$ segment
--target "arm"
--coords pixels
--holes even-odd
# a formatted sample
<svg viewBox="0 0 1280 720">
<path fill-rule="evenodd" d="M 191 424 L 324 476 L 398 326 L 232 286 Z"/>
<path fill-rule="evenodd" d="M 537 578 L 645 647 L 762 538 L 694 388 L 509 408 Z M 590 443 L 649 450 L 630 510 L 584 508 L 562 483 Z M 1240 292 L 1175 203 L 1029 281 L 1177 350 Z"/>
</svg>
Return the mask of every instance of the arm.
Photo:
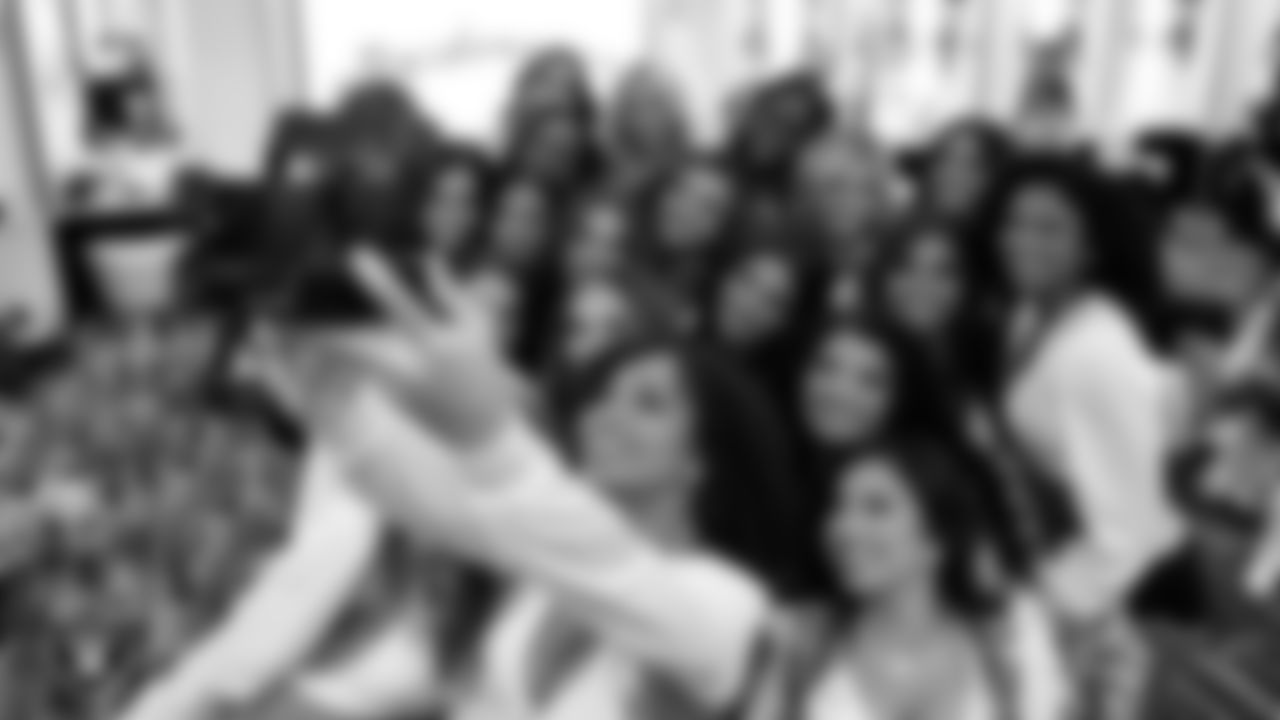
<svg viewBox="0 0 1280 720">
<path fill-rule="evenodd" d="M 279 707 L 295 707 L 299 718 L 331 718 L 380 720 L 386 718 L 405 717 L 428 710 L 436 698 L 439 681 L 434 655 L 431 651 L 429 624 L 411 611 L 402 611 L 351 656 L 299 679 Z"/>
<path fill-rule="evenodd" d="M 125 717 L 134 720 L 182 720 L 201 717 L 218 705 L 248 702 L 300 665 L 323 637 L 378 548 L 381 530 L 375 511 L 345 485 L 331 459 L 314 451 L 305 467 L 304 486 L 292 520 L 293 529 L 287 546 L 267 565 L 221 625 L 161 681 L 148 689 Z"/>
<path fill-rule="evenodd" d="M 1099 328 L 1093 336 L 1071 348 L 1056 371 L 1060 373 L 1052 419 L 1061 444 L 1058 450 L 1064 481 L 1068 483 L 1081 514 L 1083 537 L 1048 568 L 1046 579 L 1051 598 L 1063 615 L 1073 619 L 1093 619 L 1119 607 L 1150 565 L 1175 542 L 1178 532 L 1167 496 L 1166 477 L 1169 441 L 1166 399 L 1154 359 L 1148 357 L 1136 337 L 1129 337 L 1120 326 Z"/>
<path fill-rule="evenodd" d="M 470 539 L 454 543 L 481 560 L 532 582 L 548 585 L 609 640 L 687 683 L 708 705 L 723 706 L 738 690 L 766 612 L 766 599 L 758 584 L 720 564 L 664 554 L 639 537 L 625 520 L 565 467 L 556 455 L 521 421 L 510 421 L 484 444 L 458 457 L 466 470 L 463 474 L 417 472 L 447 450 L 434 437 L 418 427 L 383 393 L 367 390 L 351 401 L 341 444 L 351 477 L 375 504 L 406 531 L 435 540 L 440 529 L 432 520 L 445 517 Z"/>
</svg>

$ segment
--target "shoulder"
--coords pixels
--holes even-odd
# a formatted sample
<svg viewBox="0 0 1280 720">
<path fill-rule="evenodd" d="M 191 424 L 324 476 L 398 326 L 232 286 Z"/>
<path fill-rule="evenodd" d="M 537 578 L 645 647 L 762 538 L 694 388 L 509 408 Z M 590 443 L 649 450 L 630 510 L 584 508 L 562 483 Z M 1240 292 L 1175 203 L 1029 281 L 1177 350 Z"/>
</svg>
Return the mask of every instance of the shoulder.
<svg viewBox="0 0 1280 720">
<path fill-rule="evenodd" d="M 749 618 L 754 622 L 762 624 L 771 613 L 772 601 L 765 586 L 748 571 L 732 562 L 710 554 L 695 554 L 678 558 L 672 565 L 672 573 L 682 586 L 695 592 L 709 604 L 714 604 L 726 614 L 741 618 Z"/>
<path fill-rule="evenodd" d="M 1064 323 L 1055 341 L 1049 364 L 1051 372 L 1072 388 L 1081 389 L 1117 381 L 1131 388 L 1134 382 L 1159 381 L 1163 387 L 1167 377 L 1165 365 L 1147 342 L 1136 322 L 1118 303 L 1104 296 L 1086 299 Z"/>
<path fill-rule="evenodd" d="M 1104 296 L 1096 296 L 1081 301 L 1080 305 L 1064 323 L 1060 333 L 1058 347 L 1060 356 L 1075 361 L 1123 356 L 1143 356 L 1151 353 L 1135 320 L 1118 302 Z"/>
<path fill-rule="evenodd" d="M 994 669 L 1003 675 L 1007 691 L 1011 692 L 1018 716 L 1032 720 L 1056 720 L 1065 716 L 1071 704 L 1070 675 L 1053 617 L 1048 607 L 1031 594 L 1012 599 L 994 626 L 993 648 L 1000 667 Z"/>
</svg>

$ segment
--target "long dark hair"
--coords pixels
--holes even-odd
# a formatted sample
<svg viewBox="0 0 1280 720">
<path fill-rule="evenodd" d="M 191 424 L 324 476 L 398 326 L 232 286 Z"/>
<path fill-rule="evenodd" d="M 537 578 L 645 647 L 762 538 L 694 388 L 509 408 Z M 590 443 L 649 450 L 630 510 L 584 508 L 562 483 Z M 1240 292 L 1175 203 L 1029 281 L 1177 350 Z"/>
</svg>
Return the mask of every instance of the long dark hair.
<svg viewBox="0 0 1280 720">
<path fill-rule="evenodd" d="M 477 260 L 481 254 L 484 225 L 483 220 L 497 184 L 497 171 L 492 161 L 481 148 L 464 143 L 452 142 L 442 146 L 437 152 L 420 190 L 420 198 L 423 205 L 432 200 L 442 177 L 450 172 L 461 170 L 474 176 L 478 182 L 481 207 L 477 209 L 477 224 L 470 237 L 464 238 L 461 245 L 454 249 L 454 256 L 448 259 L 461 266 Z M 425 226 L 419 227 L 424 247 L 435 247 L 435 239 L 430 237 Z"/>
<path fill-rule="evenodd" d="M 870 278 L 870 305 L 873 313 L 891 327 L 913 350 L 923 363 L 940 375 L 937 390 L 947 391 L 947 395 L 989 400 L 995 389 L 999 346 L 993 300 L 989 291 L 974 276 L 974 269 L 966 259 L 966 248 L 962 230 L 929 218 L 919 218 L 902 222 L 887 239 L 874 263 Z M 946 243 L 956 262 L 955 271 L 958 275 L 962 294 L 951 321 L 938 338 L 915 338 L 895 317 L 891 307 L 891 285 L 895 278 L 912 260 L 913 255 L 922 244 L 936 241 Z M 940 342 L 940 346 L 925 347 L 930 339 Z M 933 357 L 940 350 L 945 357 Z"/>
<path fill-rule="evenodd" d="M 709 156 L 690 157 L 665 177 L 660 179 L 639 202 L 639 215 L 649 220 L 642 228 L 642 241 L 638 248 L 643 262 L 656 273 L 665 277 L 678 286 L 688 299 L 700 307 L 704 307 L 720 269 L 732 250 L 732 240 L 740 221 L 739 212 L 741 203 L 735 178 L 728 167 L 717 158 Z M 681 191 L 690 176 L 703 172 L 716 175 L 729 185 L 731 194 L 730 207 L 705 248 L 691 254 L 672 250 L 663 236 L 666 206 L 673 194 Z"/>
<path fill-rule="evenodd" d="M 1087 264 L 1082 282 L 1091 289 L 1103 292 L 1121 303 L 1150 335 L 1155 335 L 1157 286 L 1153 265 L 1151 236 L 1143 232 L 1132 211 L 1121 202 L 1118 188 L 1080 159 L 1053 154 L 1026 156 L 1004 179 L 984 213 L 981 235 L 984 244 L 974 249 L 975 276 L 979 282 L 994 288 L 1001 307 L 1011 309 L 1016 294 L 1003 259 L 1003 232 L 1015 203 L 1029 186 L 1048 188 L 1061 195 L 1076 213 Z"/>
<path fill-rule="evenodd" d="M 810 73 L 797 73 L 760 86 L 744 98 L 737 121 L 731 129 L 727 152 L 729 162 L 743 182 L 758 190 L 769 192 L 784 192 L 792 181 L 799 154 L 809 143 L 829 130 L 836 116 L 834 107 L 818 76 Z"/>
<path fill-rule="evenodd" d="M 825 560 L 823 522 L 834 501 L 833 492 L 841 473 L 849 463 L 871 451 L 889 438 L 921 434 L 951 437 L 957 433 L 950 413 L 937 405 L 931 378 L 915 349 L 895 328 L 876 315 L 864 313 L 831 317 L 810 339 L 796 389 L 802 389 L 808 373 L 825 347 L 837 337 L 850 336 L 864 339 L 882 351 L 891 373 L 889 406 L 881 425 L 872 436 L 853 443 L 833 446 L 815 439 L 802 420 L 796 442 L 802 481 L 796 487 L 800 494 L 805 550 L 797 559 L 803 566 L 807 593 L 828 594 L 836 584 Z M 804 394 L 798 391 L 794 401 L 798 407 L 804 401 Z"/>
<path fill-rule="evenodd" d="M 947 607 L 962 618 L 982 620 L 998 610 L 1003 588 L 993 581 L 990 563 L 1000 560 L 995 550 L 999 544 L 997 528 L 992 526 L 1000 519 L 983 507 L 981 494 L 973 490 L 986 482 L 986 469 L 976 456 L 964 450 L 950 437 L 919 433 L 900 435 L 887 440 L 867 453 L 850 461 L 843 469 L 838 483 L 847 482 L 851 471 L 866 462 L 885 462 L 894 468 L 918 506 L 929 534 L 942 555 L 938 589 Z M 836 606 L 853 610 L 856 622 L 856 602 L 837 590 Z"/>
<path fill-rule="evenodd" d="M 794 483 L 781 432 L 758 391 L 741 369 L 712 349 L 674 336 L 654 336 L 637 340 L 615 351 L 582 376 L 582 380 L 561 411 L 562 427 L 568 431 L 609 388 L 616 376 L 642 359 L 667 356 L 675 360 L 694 409 L 694 439 L 704 473 L 693 501 L 692 519 L 701 539 L 712 549 L 743 565 L 780 592 L 789 593 L 795 585 L 794 565 L 800 537 Z"/>
</svg>

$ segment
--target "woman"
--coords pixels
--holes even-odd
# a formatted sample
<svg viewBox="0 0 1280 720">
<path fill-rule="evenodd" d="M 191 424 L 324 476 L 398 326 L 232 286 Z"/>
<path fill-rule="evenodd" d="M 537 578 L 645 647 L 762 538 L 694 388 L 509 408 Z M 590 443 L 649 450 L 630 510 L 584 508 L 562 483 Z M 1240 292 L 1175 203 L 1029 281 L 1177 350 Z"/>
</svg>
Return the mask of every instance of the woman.
<svg viewBox="0 0 1280 720">
<path fill-rule="evenodd" d="M 799 425 L 795 402 L 797 373 L 815 324 L 813 319 L 821 315 L 821 294 L 800 252 L 791 244 L 790 224 L 775 217 L 773 223 L 746 223 L 748 235 L 724 268 L 702 323 L 710 339 L 736 357 L 768 394 L 789 428 Z"/>
<path fill-rule="evenodd" d="M 432 329 L 431 380 L 409 378 L 403 370 L 376 370 L 414 410 L 371 385 L 333 385 L 334 374 L 302 370 L 304 386 L 287 382 L 284 395 L 298 399 L 348 461 L 353 480 L 405 528 L 427 537 L 434 518 L 450 517 L 480 534 L 466 549 L 543 586 L 543 605 L 528 600 L 490 647 L 508 652 L 488 689 L 509 693 L 480 707 L 510 717 L 601 718 L 736 716 L 806 718 L 1018 718 L 1044 720 L 1063 717 L 1067 701 L 1044 624 L 1030 605 L 1011 606 L 1006 622 L 987 622 L 989 604 L 974 581 L 973 542 L 977 529 L 950 474 L 964 466 L 935 444 L 886 445 L 850 469 L 840 488 L 841 501 L 829 527 L 843 589 L 835 625 L 824 625 L 817 647 L 801 642 L 807 635 L 779 630 L 794 642 L 775 645 L 768 639 L 769 600 L 747 577 L 688 541 L 717 492 L 705 466 L 689 450 L 710 416 L 698 412 L 721 372 L 703 377 L 678 355 L 643 350 L 610 374 L 578 425 L 581 458 L 607 474 L 597 479 L 643 533 L 643 538 L 565 468 L 513 417 L 510 396 L 499 390 L 504 374 L 462 325 L 421 324 L 398 291 L 393 302 L 415 336 Z M 520 681 L 519 645 L 537 645 L 538 627 L 554 628 L 557 611 L 570 611 L 587 636 L 555 656 L 535 654 Z M 436 453 L 453 453 L 470 480 L 418 473 L 412 468 Z M 743 435 L 716 434 L 734 454 L 756 452 Z M 752 647 L 777 649 L 751 663 Z M 753 474 L 739 473 L 727 478 L 732 489 Z M 746 695 L 754 695 L 742 710 L 734 707 Z M 706 537 L 719 538 L 712 520 Z"/>
<path fill-rule="evenodd" d="M 597 160 L 594 140 L 596 136 L 597 113 L 585 64 L 580 56 L 568 48 L 554 47 L 533 55 L 516 81 L 514 95 L 508 111 L 503 137 L 505 157 L 509 166 L 519 172 L 566 190 L 580 186 L 592 178 Z"/>
<path fill-rule="evenodd" d="M 1275 370 L 1272 346 L 1280 300 L 1276 287 L 1277 254 L 1266 225 L 1265 210 L 1256 198 L 1224 197 L 1206 193 L 1186 199 L 1170 211 L 1160 248 L 1160 272 L 1176 339 L 1175 347 L 1187 372 L 1187 407 L 1204 409 L 1218 389 L 1250 374 Z M 1193 410 L 1188 420 L 1188 432 L 1196 424 L 1193 419 L 1198 413 Z"/>
<path fill-rule="evenodd" d="M 579 393 L 565 407 L 572 453 L 591 474 L 592 491 L 603 493 L 649 543 L 673 553 L 687 553 L 693 558 L 712 550 L 733 560 L 731 571 L 691 558 L 688 577 L 729 618 L 749 611 L 753 601 L 738 594 L 738 563 L 765 579 L 785 570 L 785 495 L 785 470 L 775 449 L 769 418 L 732 368 L 682 343 L 654 340 L 634 343 L 601 360 L 578 387 Z M 544 586 L 518 582 L 487 613 L 473 636 L 476 646 L 464 655 L 472 681 L 451 692 L 443 686 L 435 649 L 423 642 L 409 623 L 376 638 L 330 671 L 302 678 L 290 696 L 268 704 L 262 718 L 386 718 L 375 711 L 398 705 L 398 712 L 437 710 L 455 718 L 521 717 L 556 718 L 689 717 L 690 693 L 658 672 L 648 672 L 626 653 L 601 640 L 573 607 L 559 604 Z"/>
<path fill-rule="evenodd" d="M 416 244 L 416 199 L 436 149 L 436 134 L 429 121 L 420 115 L 412 100 L 403 89 L 391 83 L 371 82 L 356 87 L 343 101 L 336 119 L 342 145 L 338 200 L 343 232 L 350 236 L 376 238 L 407 252 Z"/>
<path fill-rule="evenodd" d="M 583 119 L 590 125 L 594 124 L 595 109 L 586 64 L 580 55 L 568 47 L 556 46 L 535 53 L 524 66 L 514 84 L 514 95 L 507 112 L 507 138 L 518 136 L 517 129 L 533 118 L 549 113 L 555 114 L 565 112 Z"/>
<path fill-rule="evenodd" d="M 832 500 L 825 492 L 832 486 L 832 479 L 849 460 L 890 438 L 906 433 L 938 431 L 945 425 L 934 415 L 931 396 L 918 362 L 901 336 L 870 316 L 834 319 L 821 329 L 800 369 L 797 398 L 801 455 L 804 481 L 799 486 L 804 495 L 805 527 L 817 530 Z M 810 566 L 803 569 L 808 583 L 814 591 L 831 585 L 824 566 Z M 811 548 L 821 547 L 821 537 L 810 535 Z"/>
<path fill-rule="evenodd" d="M 971 413 L 991 400 L 996 362 L 995 340 L 985 316 L 987 308 L 978 296 L 979 288 L 972 282 L 963 258 L 963 247 L 955 234 L 933 222 L 906 223 L 887 244 L 872 277 L 875 284 L 871 302 L 919 356 L 934 390 L 951 405 L 950 415 L 959 429 Z"/>
<path fill-rule="evenodd" d="M 930 405 L 926 403 L 927 395 L 916 395 L 923 389 L 918 374 L 919 366 L 910 349 L 899 335 L 874 317 L 854 316 L 832 320 L 817 335 L 807 362 L 802 370 L 799 400 L 804 427 L 816 450 L 815 456 L 843 457 L 860 447 L 868 447 L 889 436 L 909 430 L 930 428 Z M 817 465 L 830 467 L 829 461 L 819 461 Z"/>
<path fill-rule="evenodd" d="M 735 226 L 736 193 L 733 181 L 724 169 L 711 161 L 701 160 L 688 163 L 656 190 L 650 215 L 653 219 L 648 238 L 648 263 L 656 274 L 667 278 L 687 300 L 703 308 L 721 262 L 729 250 L 729 234 Z"/>
<path fill-rule="evenodd" d="M 581 380 L 582 374 L 620 347 L 643 337 L 676 337 L 681 324 L 682 307 L 662 286 L 635 272 L 617 271 L 576 277 L 567 282 L 554 330 L 554 338 L 547 378 L 553 399 L 569 385 Z"/>
<path fill-rule="evenodd" d="M 962 456 L 936 440 L 901 439 L 880 444 L 846 464 L 838 478 L 824 532 L 835 579 L 835 593 L 825 604 L 830 615 L 809 628 L 816 641 L 807 650 L 813 668 L 785 717 L 830 718 L 936 718 L 1051 717 L 1062 711 L 1061 671 L 1049 622 L 1031 605 L 1002 606 L 1000 593 L 983 577 L 983 557 L 993 540 L 984 522 L 989 519 L 969 492 L 970 467 Z"/>
<path fill-rule="evenodd" d="M 1006 418 L 1019 460 L 1061 493 L 1058 504 L 1067 506 L 1055 528 L 1045 528 L 1046 552 L 1038 574 L 1057 612 L 1066 620 L 1085 625 L 1106 621 L 1121 614 L 1139 586 L 1178 547 L 1184 530 L 1168 494 L 1165 475 L 1171 442 L 1167 375 L 1129 311 L 1117 299 L 1125 288 L 1112 251 L 1124 239 L 1110 236 L 1094 181 L 1081 170 L 1052 160 L 1023 167 L 1001 199 L 1001 229 L 997 239 L 1002 279 L 1013 309 L 1007 330 Z"/>
<path fill-rule="evenodd" d="M 820 80 L 813 74 L 800 74 L 782 78 L 759 87 L 747 97 L 733 126 L 727 152 L 735 174 L 750 192 L 774 196 L 784 196 L 789 193 L 801 154 L 810 144 L 829 129 L 835 117 L 835 111 Z"/>
<path fill-rule="evenodd" d="M 798 184 L 801 206 L 809 225 L 806 239 L 820 266 L 828 276 L 828 309 L 842 313 L 857 310 L 865 305 L 871 266 L 884 244 L 884 235 L 895 212 L 892 168 L 869 137 L 848 131 L 834 131 L 808 144 L 800 158 Z"/>
<path fill-rule="evenodd" d="M 957 124 L 940 138 L 928 159 L 925 171 L 925 204 L 937 218 L 961 231 L 975 220 L 995 189 L 1009 161 L 1010 150 L 998 129 L 977 120 Z"/>
<path fill-rule="evenodd" d="M 625 197 L 637 197 L 650 191 L 655 183 L 677 168 L 691 151 L 692 141 L 685 110 L 675 87 L 665 75 L 652 67 L 640 66 L 628 73 L 622 80 L 609 110 L 606 129 L 606 144 L 613 173 L 611 185 Z"/>
<path fill-rule="evenodd" d="M 507 162 L 515 170 L 563 193 L 570 193 L 589 186 L 599 177 L 600 159 L 594 140 L 595 128 L 585 116 L 567 110 L 542 112 L 527 117 L 512 130 L 507 155 Z"/>
<path fill-rule="evenodd" d="M 586 194 L 579 200 L 570 219 L 569 237 L 564 253 L 565 269 L 564 274 L 569 277 L 588 277 L 593 275 L 608 274 L 627 267 L 638 260 L 636 248 L 637 232 L 636 221 L 629 202 L 620 194 L 609 192 Z"/>
<path fill-rule="evenodd" d="M 486 216 L 487 202 L 491 189 L 493 171 L 488 160 L 479 149 L 462 146 L 454 146 L 446 149 L 436 161 L 421 198 L 419 224 L 424 247 L 431 255 L 450 258 L 457 265 L 477 255 L 483 220 Z"/>
<path fill-rule="evenodd" d="M 494 195 L 492 211 L 482 250 L 482 260 L 475 265 L 506 276 L 514 291 L 513 353 L 521 367 L 531 370 L 542 366 L 550 337 L 550 328 L 561 292 L 559 236 L 560 210 L 557 196 L 551 187 L 526 176 L 515 175 L 511 177 Z"/>
</svg>

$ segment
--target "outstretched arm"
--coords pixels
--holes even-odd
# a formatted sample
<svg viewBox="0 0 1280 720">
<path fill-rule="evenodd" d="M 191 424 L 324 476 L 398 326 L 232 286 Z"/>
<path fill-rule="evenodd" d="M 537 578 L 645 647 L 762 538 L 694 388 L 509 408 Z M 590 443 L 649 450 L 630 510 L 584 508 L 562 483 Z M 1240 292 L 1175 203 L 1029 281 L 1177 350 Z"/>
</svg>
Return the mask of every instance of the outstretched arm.
<svg viewBox="0 0 1280 720">
<path fill-rule="evenodd" d="M 738 692 L 751 652 L 765 622 L 767 598 L 756 581 L 714 558 L 666 553 L 641 537 L 625 518 L 573 473 L 526 423 L 513 419 L 489 440 L 457 455 L 465 473 L 422 476 L 417 470 L 446 448 L 385 394 L 371 389 L 351 401 L 340 446 L 353 481 L 397 526 L 425 539 L 440 542 L 440 526 L 433 520 L 447 516 L 463 542 L 451 544 L 523 580 L 549 586 L 604 637 L 680 679 L 710 706 L 720 707 Z"/>
</svg>

